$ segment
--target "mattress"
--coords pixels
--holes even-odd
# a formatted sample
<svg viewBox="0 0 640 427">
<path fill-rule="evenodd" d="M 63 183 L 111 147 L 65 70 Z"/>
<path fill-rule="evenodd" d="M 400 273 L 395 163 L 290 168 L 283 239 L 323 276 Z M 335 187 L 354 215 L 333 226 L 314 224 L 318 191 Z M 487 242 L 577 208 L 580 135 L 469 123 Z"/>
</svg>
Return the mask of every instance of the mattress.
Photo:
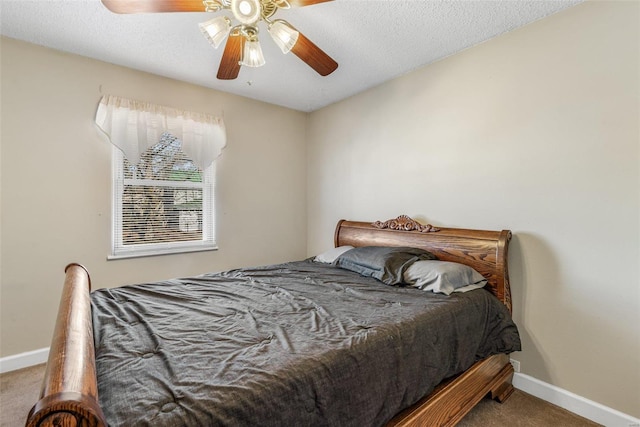
<svg viewBox="0 0 640 427">
<path fill-rule="evenodd" d="M 505 306 L 485 289 L 447 296 L 408 287 L 388 286 L 377 280 L 309 259 L 288 263 L 94 291 L 91 295 L 98 382 L 99 400 L 110 426 L 382 426 L 397 413 L 419 400 L 443 380 L 465 370 L 476 361 L 490 355 L 520 350 L 519 334 Z"/>
</svg>

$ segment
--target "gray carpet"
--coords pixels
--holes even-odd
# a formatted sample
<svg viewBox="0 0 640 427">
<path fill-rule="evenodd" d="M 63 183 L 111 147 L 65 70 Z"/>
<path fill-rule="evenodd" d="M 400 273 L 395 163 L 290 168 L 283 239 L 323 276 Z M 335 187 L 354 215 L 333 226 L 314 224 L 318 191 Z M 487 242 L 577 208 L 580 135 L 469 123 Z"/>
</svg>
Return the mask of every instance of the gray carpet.
<svg viewBox="0 0 640 427">
<path fill-rule="evenodd" d="M 459 423 L 457 427 L 494 427 L 511 426 L 534 427 L 554 426 L 571 427 L 589 427 L 599 425 L 520 391 L 516 390 L 506 402 L 501 404 L 486 398 L 478 405 Z M 29 410 L 38 399 L 45 368 L 43 364 L 0 375 L 0 427 L 23 427 Z"/>
</svg>

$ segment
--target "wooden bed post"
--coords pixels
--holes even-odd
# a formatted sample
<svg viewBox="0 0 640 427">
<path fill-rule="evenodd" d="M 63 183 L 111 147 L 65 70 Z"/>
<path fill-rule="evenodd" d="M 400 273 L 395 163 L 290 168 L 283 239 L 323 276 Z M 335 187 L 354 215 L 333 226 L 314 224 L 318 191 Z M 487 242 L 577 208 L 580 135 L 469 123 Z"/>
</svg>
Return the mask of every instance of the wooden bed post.
<svg viewBox="0 0 640 427">
<path fill-rule="evenodd" d="M 496 259 L 498 275 L 498 286 L 502 291 L 502 301 L 508 309 L 512 315 L 512 303 L 510 285 L 508 267 L 508 253 L 509 243 L 512 238 L 512 234 L 510 230 L 502 230 L 497 242 L 497 248 Z"/>
<path fill-rule="evenodd" d="M 88 272 L 83 266 L 74 263 L 68 265 L 65 269 L 66 276 L 58 314 L 39 401 L 34 406 L 30 412 L 26 423 L 26 427 L 45 426 L 107 426 L 98 402 L 98 398 L 90 298 L 90 280 Z"/>
</svg>

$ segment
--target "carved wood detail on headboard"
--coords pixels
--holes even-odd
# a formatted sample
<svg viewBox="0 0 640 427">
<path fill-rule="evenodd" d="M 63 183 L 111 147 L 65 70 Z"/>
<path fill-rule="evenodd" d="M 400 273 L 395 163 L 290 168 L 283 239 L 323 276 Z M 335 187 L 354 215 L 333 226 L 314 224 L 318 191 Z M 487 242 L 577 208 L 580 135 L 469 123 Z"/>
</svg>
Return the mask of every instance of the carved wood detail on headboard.
<svg viewBox="0 0 640 427">
<path fill-rule="evenodd" d="M 389 229 L 403 231 L 417 231 L 425 233 L 430 232 L 437 232 L 441 230 L 431 225 L 432 224 L 423 225 L 414 220 L 406 215 L 401 215 L 396 218 L 385 221 L 377 221 L 372 224 L 375 227 L 381 229 Z"/>
</svg>

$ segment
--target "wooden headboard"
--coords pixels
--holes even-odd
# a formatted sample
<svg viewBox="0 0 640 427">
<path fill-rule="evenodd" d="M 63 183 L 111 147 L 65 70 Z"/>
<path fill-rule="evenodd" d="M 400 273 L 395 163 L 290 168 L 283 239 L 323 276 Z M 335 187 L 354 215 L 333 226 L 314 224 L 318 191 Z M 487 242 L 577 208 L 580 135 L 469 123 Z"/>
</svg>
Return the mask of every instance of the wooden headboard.
<svg viewBox="0 0 640 427">
<path fill-rule="evenodd" d="M 511 234 L 510 230 L 495 231 L 449 228 L 437 228 L 430 225 L 422 225 L 407 216 L 403 215 L 387 221 L 377 221 L 373 223 L 342 220 L 338 222 L 335 232 L 334 241 L 335 246 L 351 245 L 355 247 L 368 246 L 404 246 L 421 248 L 433 253 L 439 260 L 457 262 L 471 266 L 488 279 L 487 289 L 506 305 L 510 312 L 512 311 L 511 296 L 507 263 L 508 249 Z"/>
</svg>

